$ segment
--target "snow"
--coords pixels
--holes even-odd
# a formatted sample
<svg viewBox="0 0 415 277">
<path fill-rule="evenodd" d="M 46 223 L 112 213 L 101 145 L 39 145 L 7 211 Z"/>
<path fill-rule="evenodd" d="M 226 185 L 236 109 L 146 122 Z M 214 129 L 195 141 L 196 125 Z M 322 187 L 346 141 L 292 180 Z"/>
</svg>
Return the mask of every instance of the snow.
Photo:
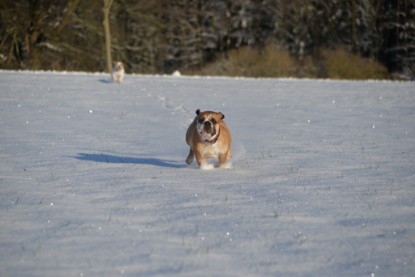
<svg viewBox="0 0 415 277">
<path fill-rule="evenodd" d="M 109 74 L 0 71 L 0 276 L 351 276 L 415 276 L 415 84 L 411 82 L 220 78 L 126 75 L 124 84 L 111 83 Z M 189 150 L 183 138 L 197 108 L 222 112 L 233 136 L 233 165 L 228 169 L 199 170 L 194 163 L 189 166 L 184 163 Z"/>
</svg>

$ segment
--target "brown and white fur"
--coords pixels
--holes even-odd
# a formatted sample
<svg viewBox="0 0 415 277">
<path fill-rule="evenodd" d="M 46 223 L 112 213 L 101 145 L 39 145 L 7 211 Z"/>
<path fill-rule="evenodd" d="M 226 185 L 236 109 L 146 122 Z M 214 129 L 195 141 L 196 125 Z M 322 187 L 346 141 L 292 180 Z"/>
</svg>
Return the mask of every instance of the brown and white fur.
<svg viewBox="0 0 415 277">
<path fill-rule="evenodd" d="M 125 71 L 124 66 L 122 62 L 119 61 L 114 63 L 114 67 L 113 67 L 111 76 L 112 76 L 113 81 L 115 81 L 119 83 L 122 83 L 124 76 Z"/>
<path fill-rule="evenodd" d="M 231 144 L 231 137 L 229 129 L 223 120 L 225 116 L 219 112 L 206 111 L 202 112 L 198 109 L 195 118 L 188 128 L 186 134 L 186 143 L 190 146 L 190 150 L 186 160 L 186 164 L 191 164 L 196 156 L 197 165 L 202 169 L 211 169 L 215 167 L 206 160 L 212 158 L 218 158 L 219 163 L 219 167 L 224 168 L 230 167 L 230 159 L 232 155 L 230 146 Z"/>
</svg>

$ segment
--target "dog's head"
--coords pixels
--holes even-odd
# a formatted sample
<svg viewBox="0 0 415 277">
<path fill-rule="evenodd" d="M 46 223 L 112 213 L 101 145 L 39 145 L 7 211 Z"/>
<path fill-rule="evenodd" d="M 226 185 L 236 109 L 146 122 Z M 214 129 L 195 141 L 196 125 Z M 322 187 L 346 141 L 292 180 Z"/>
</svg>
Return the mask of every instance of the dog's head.
<svg viewBox="0 0 415 277">
<path fill-rule="evenodd" d="M 114 71 L 124 69 L 124 67 L 123 63 L 120 61 L 116 62 L 115 61 L 113 69 Z"/>
<path fill-rule="evenodd" d="M 225 116 L 221 112 L 217 112 L 207 111 L 202 112 L 198 109 L 196 112 L 197 115 L 196 120 L 196 125 L 197 131 L 202 140 L 207 141 L 213 141 L 219 134 L 219 123 L 223 120 Z"/>
</svg>

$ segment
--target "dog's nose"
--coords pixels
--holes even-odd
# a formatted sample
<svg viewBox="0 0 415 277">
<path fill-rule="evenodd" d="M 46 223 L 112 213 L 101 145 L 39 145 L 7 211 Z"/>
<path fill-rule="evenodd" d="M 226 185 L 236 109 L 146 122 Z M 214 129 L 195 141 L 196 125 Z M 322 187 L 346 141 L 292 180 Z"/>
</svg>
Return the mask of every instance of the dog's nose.
<svg viewBox="0 0 415 277">
<path fill-rule="evenodd" d="M 212 126 L 211 122 L 207 121 L 205 122 L 204 123 L 204 127 L 205 131 L 210 132 L 212 130 Z"/>
</svg>

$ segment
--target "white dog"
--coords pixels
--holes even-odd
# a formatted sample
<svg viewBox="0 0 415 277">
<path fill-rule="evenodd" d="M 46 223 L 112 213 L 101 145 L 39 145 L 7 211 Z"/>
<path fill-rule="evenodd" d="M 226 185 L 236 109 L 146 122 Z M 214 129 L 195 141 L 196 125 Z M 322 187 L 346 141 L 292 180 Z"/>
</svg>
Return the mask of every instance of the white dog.
<svg viewBox="0 0 415 277">
<path fill-rule="evenodd" d="M 122 83 L 124 76 L 125 71 L 124 66 L 122 62 L 118 61 L 119 62 L 114 63 L 114 66 L 112 72 L 112 77 L 113 81 L 115 81 L 119 83 Z"/>
</svg>

